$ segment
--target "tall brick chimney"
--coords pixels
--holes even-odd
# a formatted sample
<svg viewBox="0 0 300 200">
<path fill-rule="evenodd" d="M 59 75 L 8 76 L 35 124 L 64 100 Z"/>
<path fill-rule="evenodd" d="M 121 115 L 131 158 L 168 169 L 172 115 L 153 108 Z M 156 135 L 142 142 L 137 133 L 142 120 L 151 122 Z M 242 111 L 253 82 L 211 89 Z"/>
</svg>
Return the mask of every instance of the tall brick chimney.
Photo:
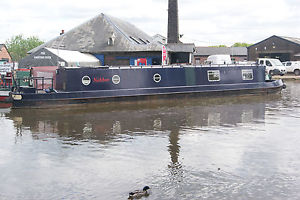
<svg viewBox="0 0 300 200">
<path fill-rule="evenodd" d="M 168 37 L 167 42 L 170 43 L 179 43 L 179 27 L 178 10 L 178 0 L 169 0 L 168 3 L 169 3 L 168 8 Z"/>
</svg>

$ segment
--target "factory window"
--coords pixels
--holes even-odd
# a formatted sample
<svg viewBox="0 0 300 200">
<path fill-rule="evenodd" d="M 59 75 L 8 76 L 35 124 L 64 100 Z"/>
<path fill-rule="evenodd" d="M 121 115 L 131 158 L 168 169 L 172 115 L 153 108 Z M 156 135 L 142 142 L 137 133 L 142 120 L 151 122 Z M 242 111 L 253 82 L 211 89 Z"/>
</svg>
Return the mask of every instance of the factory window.
<svg viewBox="0 0 300 200">
<path fill-rule="evenodd" d="M 130 40 L 131 39 L 138 44 L 141 44 L 139 41 L 132 36 L 130 36 Z"/>
<path fill-rule="evenodd" d="M 146 44 L 148 43 L 143 40 L 144 39 L 139 38 L 139 39 L 142 43 Z"/>
<path fill-rule="evenodd" d="M 0 61 L 7 62 L 9 62 L 9 59 L 7 58 L 2 58 Z"/>
<path fill-rule="evenodd" d="M 220 71 L 218 70 L 210 70 L 206 73 L 208 73 L 208 80 L 211 82 L 215 82 L 220 81 Z"/>
<path fill-rule="evenodd" d="M 112 82 L 116 85 L 120 83 L 120 76 L 116 75 L 115 74 L 112 78 Z"/>
<path fill-rule="evenodd" d="M 242 70 L 242 74 L 243 80 L 253 80 L 253 70 L 251 69 L 247 69 L 249 70 Z"/>
<path fill-rule="evenodd" d="M 161 80 L 161 75 L 157 73 L 158 74 L 154 74 L 153 79 L 156 83 L 159 83 Z"/>
<path fill-rule="evenodd" d="M 162 58 L 160 57 L 153 57 L 152 60 L 152 65 L 161 65 L 162 63 Z"/>
</svg>

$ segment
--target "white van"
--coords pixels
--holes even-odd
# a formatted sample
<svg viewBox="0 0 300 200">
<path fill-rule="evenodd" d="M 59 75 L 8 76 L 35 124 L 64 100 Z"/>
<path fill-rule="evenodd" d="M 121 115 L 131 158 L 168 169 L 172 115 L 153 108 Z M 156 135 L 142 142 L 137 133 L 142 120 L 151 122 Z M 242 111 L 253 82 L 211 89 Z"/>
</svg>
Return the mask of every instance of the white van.
<svg viewBox="0 0 300 200">
<path fill-rule="evenodd" d="M 224 65 L 232 64 L 231 58 L 230 55 L 221 54 L 219 55 L 212 55 L 208 57 L 205 63 L 206 64 L 218 65 L 222 65 L 226 64 Z"/>
<path fill-rule="evenodd" d="M 300 76 L 300 61 L 286 61 L 288 62 L 283 62 L 284 67 L 285 66 L 288 73 L 293 73 L 298 76 L 299 74 Z"/>
<path fill-rule="evenodd" d="M 283 65 L 279 59 L 267 58 L 259 58 L 258 60 L 258 64 L 266 66 L 266 70 L 268 74 L 273 75 L 281 75 L 281 76 L 287 73 L 285 66 Z"/>
</svg>

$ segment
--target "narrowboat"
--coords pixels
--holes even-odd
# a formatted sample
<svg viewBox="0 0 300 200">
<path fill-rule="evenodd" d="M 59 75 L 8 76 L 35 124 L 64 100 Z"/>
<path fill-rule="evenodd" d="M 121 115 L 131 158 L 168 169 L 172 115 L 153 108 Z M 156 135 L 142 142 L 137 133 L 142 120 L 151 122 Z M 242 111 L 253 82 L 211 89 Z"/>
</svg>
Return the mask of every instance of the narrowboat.
<svg viewBox="0 0 300 200">
<path fill-rule="evenodd" d="M 162 98 L 180 98 L 188 96 L 211 96 L 264 94 L 280 92 L 285 86 L 282 80 L 266 80 L 265 75 L 265 66 L 257 65 L 234 65 L 202 66 L 180 65 L 162 66 L 139 66 L 117 67 L 98 67 L 94 68 L 86 67 L 71 67 L 57 68 L 52 78 L 38 77 L 32 77 L 28 80 L 29 86 L 17 86 L 11 94 L 12 104 L 14 108 L 23 107 L 40 107 L 57 106 L 67 104 L 74 104 L 119 101 L 129 101 L 144 100 Z"/>
</svg>

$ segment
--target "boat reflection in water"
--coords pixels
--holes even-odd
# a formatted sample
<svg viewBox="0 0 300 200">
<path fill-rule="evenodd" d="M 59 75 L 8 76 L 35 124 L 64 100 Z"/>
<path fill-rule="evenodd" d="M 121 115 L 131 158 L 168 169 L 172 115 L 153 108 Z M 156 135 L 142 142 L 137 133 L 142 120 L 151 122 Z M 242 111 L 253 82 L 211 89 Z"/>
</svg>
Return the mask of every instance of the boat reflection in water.
<svg viewBox="0 0 300 200">
<path fill-rule="evenodd" d="M 43 153 L 49 155 L 54 164 L 50 166 L 62 165 L 65 170 L 59 172 L 67 174 L 68 169 L 79 170 L 83 170 L 87 178 L 80 187 L 84 188 L 92 182 L 100 188 L 99 195 L 109 198 L 112 193 L 116 192 L 115 188 L 107 188 L 107 181 L 119 188 L 119 199 L 137 186 L 145 184 L 152 186 L 154 191 L 150 198 L 157 199 L 167 199 L 174 187 L 185 184 L 190 180 L 186 176 L 193 177 L 193 170 L 186 165 L 197 166 L 201 165 L 202 169 L 213 163 L 218 163 L 215 156 L 208 152 L 201 152 L 206 144 L 202 141 L 189 143 L 185 142 L 197 134 L 196 138 L 201 139 L 201 135 L 206 136 L 210 135 L 219 141 L 223 136 L 217 134 L 232 134 L 227 136 L 237 142 L 236 138 L 244 135 L 234 136 L 235 132 L 227 129 L 235 130 L 241 126 L 248 126 L 253 127 L 255 123 L 265 124 L 265 113 L 267 102 L 275 97 L 252 97 L 243 98 L 233 97 L 219 98 L 175 100 L 160 100 L 155 102 L 127 104 L 115 104 L 99 105 L 89 104 L 79 107 L 67 107 L 63 109 L 13 109 L 5 113 L 5 117 L 12 120 L 17 132 L 16 140 L 22 141 L 30 136 L 39 143 L 33 142 L 32 146 L 43 147 Z M 208 172 L 203 174 L 199 168 L 194 182 L 201 176 L 205 177 L 211 174 Z M 33 162 L 37 158 L 26 154 L 27 158 Z M 195 156 L 192 152 L 197 152 L 198 160 L 189 160 Z M 112 168 L 118 173 L 114 175 L 109 174 Z M 35 171 L 44 171 L 34 164 Z M 184 187 L 194 195 L 193 188 Z M 194 151 L 187 154 L 187 149 L 194 148 Z M 51 182 L 57 179 L 44 177 Z M 145 169 L 150 177 L 145 178 Z M 209 183 L 210 178 L 203 180 Z M 93 194 L 97 196 L 97 192 L 93 190 Z M 195 184 L 199 187 L 209 187 Z M 72 184 L 75 180 L 67 182 Z M 215 187 L 213 182 L 210 186 Z M 71 160 L 76 162 L 66 162 Z M 63 159 L 64 163 L 60 164 Z"/>
<path fill-rule="evenodd" d="M 154 102 L 133 103 L 128 104 L 124 103 L 100 105 L 84 105 L 76 107 L 67 107 L 63 109 L 13 109 L 5 115 L 12 119 L 19 134 L 28 129 L 32 132 L 34 139 L 57 138 L 71 144 L 83 141 L 91 141 L 102 144 L 106 144 L 139 135 L 169 135 L 170 144 L 169 149 L 172 159 L 172 163 L 177 163 L 176 157 L 179 151 L 178 141 L 180 138 L 180 131 L 186 129 L 202 129 L 213 126 L 235 126 L 241 123 L 251 123 L 254 121 L 259 121 L 264 122 L 266 97 L 241 97 L 212 98 L 204 99 L 175 100 L 159 100 Z M 274 98 L 269 96 L 268 98 Z"/>
</svg>

